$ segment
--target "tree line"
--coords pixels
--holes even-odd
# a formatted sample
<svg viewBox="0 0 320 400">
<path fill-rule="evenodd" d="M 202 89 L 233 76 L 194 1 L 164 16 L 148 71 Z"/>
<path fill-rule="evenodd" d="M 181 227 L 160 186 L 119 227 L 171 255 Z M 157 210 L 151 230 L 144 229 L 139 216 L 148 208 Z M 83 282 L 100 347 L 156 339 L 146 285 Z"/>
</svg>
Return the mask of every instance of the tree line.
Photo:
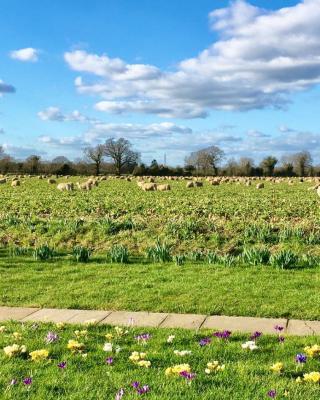
<svg viewBox="0 0 320 400">
<path fill-rule="evenodd" d="M 148 165 L 141 162 L 139 153 L 133 149 L 132 144 L 125 138 L 114 139 L 110 138 L 105 143 L 83 149 L 83 157 L 70 162 L 65 156 L 59 156 L 50 161 L 43 160 L 37 155 L 31 155 L 22 161 L 16 160 L 5 152 L 0 145 L 0 174 L 14 173 L 70 175 L 129 174 L 140 175 L 169 176 L 167 175 L 182 176 L 220 175 L 227 176 L 320 176 L 320 165 L 313 165 L 313 161 L 309 152 L 304 150 L 293 154 L 284 155 L 279 159 L 271 155 L 265 157 L 261 162 L 257 163 L 250 157 L 231 158 L 227 159 L 223 150 L 217 146 L 212 146 L 190 153 L 185 159 L 184 166 L 172 167 L 159 163 L 155 159 Z"/>
</svg>

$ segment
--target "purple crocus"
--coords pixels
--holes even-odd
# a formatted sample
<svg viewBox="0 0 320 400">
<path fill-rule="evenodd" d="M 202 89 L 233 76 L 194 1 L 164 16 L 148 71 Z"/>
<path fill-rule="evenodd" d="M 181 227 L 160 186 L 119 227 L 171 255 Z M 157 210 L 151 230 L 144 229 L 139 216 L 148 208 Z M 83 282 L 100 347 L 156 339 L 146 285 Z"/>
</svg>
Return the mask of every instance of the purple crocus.
<svg viewBox="0 0 320 400">
<path fill-rule="evenodd" d="M 137 381 L 133 381 L 135 382 L 132 382 L 131 386 L 136 389 L 139 388 L 140 384 L 141 383 Z"/>
<path fill-rule="evenodd" d="M 211 339 L 209 338 L 204 338 L 199 341 L 199 345 L 202 347 L 207 345 L 211 343 Z"/>
<path fill-rule="evenodd" d="M 307 356 L 305 354 L 301 353 L 300 353 L 296 355 L 295 360 L 298 364 L 301 364 L 306 363 L 307 359 Z"/>
<path fill-rule="evenodd" d="M 53 343 L 59 340 L 59 338 L 58 334 L 57 334 L 53 332 L 49 331 L 46 336 L 45 340 L 47 344 L 52 343 Z"/>
<path fill-rule="evenodd" d="M 192 381 L 195 377 L 196 375 L 197 374 L 193 373 L 186 371 L 181 371 L 179 375 L 189 381 Z"/>
<path fill-rule="evenodd" d="M 137 339 L 139 343 L 141 341 L 143 342 L 147 342 L 151 337 L 152 336 L 148 333 L 142 333 L 144 334 L 140 334 L 135 337 L 136 341 Z"/>
<path fill-rule="evenodd" d="M 254 341 L 260 337 L 261 337 L 262 333 L 263 332 L 256 331 L 251 335 L 250 340 L 253 340 Z"/>
<path fill-rule="evenodd" d="M 64 361 L 59 363 L 58 362 L 57 367 L 61 369 L 65 369 L 67 365 L 67 362 Z"/>
<path fill-rule="evenodd" d="M 23 379 L 23 381 L 24 385 L 28 386 L 32 384 L 32 379 L 31 377 L 27 377 Z"/>
<path fill-rule="evenodd" d="M 227 340 L 230 336 L 232 333 L 231 331 L 225 330 L 223 331 L 218 331 L 214 333 L 213 332 L 213 336 L 217 337 L 218 338 Z"/>
<path fill-rule="evenodd" d="M 137 391 L 138 394 L 142 395 L 147 393 L 150 392 L 150 387 L 148 385 L 144 385 L 144 386 L 138 388 Z"/>
<path fill-rule="evenodd" d="M 116 392 L 115 400 L 121 400 L 125 393 L 124 389 L 122 388 L 121 387 L 117 393 Z"/>
<path fill-rule="evenodd" d="M 280 335 L 278 338 L 279 343 L 284 343 L 285 339 L 285 337 Z"/>
<path fill-rule="evenodd" d="M 273 399 L 275 398 L 277 394 L 275 390 L 271 390 L 267 393 L 268 397 L 269 397 Z"/>
<path fill-rule="evenodd" d="M 273 328 L 279 333 L 282 332 L 284 329 L 284 327 L 279 325 L 277 325 Z"/>
<path fill-rule="evenodd" d="M 113 357 L 108 357 L 109 358 L 106 358 L 105 362 L 107 363 L 105 364 L 112 365 L 114 361 Z"/>
</svg>

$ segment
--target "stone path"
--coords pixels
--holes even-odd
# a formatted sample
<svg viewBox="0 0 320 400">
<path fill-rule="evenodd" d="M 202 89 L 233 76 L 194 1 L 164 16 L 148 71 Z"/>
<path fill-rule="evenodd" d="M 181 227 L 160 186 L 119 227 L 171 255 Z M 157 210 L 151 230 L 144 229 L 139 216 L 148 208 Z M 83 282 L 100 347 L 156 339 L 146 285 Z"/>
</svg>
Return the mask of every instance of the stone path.
<svg viewBox="0 0 320 400">
<path fill-rule="evenodd" d="M 275 333 L 274 326 L 279 325 L 284 327 L 284 333 L 291 335 L 320 335 L 320 321 L 311 321 L 280 319 L 226 316 L 210 316 L 194 314 L 159 313 L 147 312 L 87 310 L 39 308 L 5 307 L 0 307 L 0 321 L 14 320 L 19 321 L 64 322 L 77 324 L 86 323 L 90 321 L 102 324 L 144 327 L 177 328 L 181 328 L 197 330 L 199 329 L 226 330 L 250 333 L 257 331 L 264 333 Z"/>
</svg>

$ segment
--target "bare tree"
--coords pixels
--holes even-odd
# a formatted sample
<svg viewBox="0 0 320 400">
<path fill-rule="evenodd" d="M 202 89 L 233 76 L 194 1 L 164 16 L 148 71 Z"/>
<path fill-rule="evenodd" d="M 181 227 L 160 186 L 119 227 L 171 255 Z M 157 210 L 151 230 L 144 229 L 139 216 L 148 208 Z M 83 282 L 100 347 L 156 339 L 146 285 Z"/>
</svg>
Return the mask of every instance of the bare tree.
<svg viewBox="0 0 320 400">
<path fill-rule="evenodd" d="M 41 163 L 41 157 L 37 155 L 31 155 L 26 159 L 25 163 L 27 170 L 32 174 L 36 174 L 39 172 Z"/>
<path fill-rule="evenodd" d="M 251 176 L 253 172 L 254 166 L 254 162 L 252 158 L 246 157 L 242 157 L 239 161 L 239 169 L 240 175 L 245 176 Z"/>
<path fill-rule="evenodd" d="M 121 176 L 121 172 L 124 167 L 134 167 L 137 163 L 139 159 L 139 153 L 132 150 L 132 146 L 130 142 L 122 137 L 117 140 L 113 138 L 109 138 L 106 142 L 104 146 L 104 152 L 105 156 L 109 158 L 113 161 L 117 174 Z"/>
<path fill-rule="evenodd" d="M 276 165 L 278 162 L 277 158 L 276 158 L 272 156 L 267 156 L 269 157 L 266 157 L 261 161 L 260 166 L 266 176 L 271 176 L 274 174 L 274 170 Z"/>
<path fill-rule="evenodd" d="M 86 157 L 90 159 L 95 165 L 96 175 L 100 175 L 100 170 L 101 164 L 103 160 L 105 150 L 105 146 L 103 145 L 99 145 L 92 147 L 88 147 L 84 149 L 84 153 Z"/>
<path fill-rule="evenodd" d="M 217 167 L 219 163 L 220 163 L 224 156 L 224 152 L 219 147 L 215 146 L 210 146 L 210 147 L 191 153 L 190 156 L 186 157 L 185 162 L 186 165 L 190 165 L 194 166 L 197 170 L 202 172 L 206 174 L 209 173 L 217 174 Z"/>
<path fill-rule="evenodd" d="M 307 151 L 302 151 L 297 153 L 292 156 L 292 162 L 294 167 L 294 171 L 297 175 L 302 176 L 302 177 L 307 175 L 310 170 L 312 166 L 312 158 L 309 152 Z"/>
</svg>

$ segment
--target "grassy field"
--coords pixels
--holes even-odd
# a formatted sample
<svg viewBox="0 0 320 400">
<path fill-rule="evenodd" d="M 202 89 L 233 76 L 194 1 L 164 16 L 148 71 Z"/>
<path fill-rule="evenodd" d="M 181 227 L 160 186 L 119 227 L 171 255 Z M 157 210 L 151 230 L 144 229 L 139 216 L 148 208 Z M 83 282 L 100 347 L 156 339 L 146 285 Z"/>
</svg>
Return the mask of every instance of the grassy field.
<svg viewBox="0 0 320 400">
<path fill-rule="evenodd" d="M 155 264 L 149 263 L 142 264 L 136 263 L 126 265 L 106 263 L 103 259 L 97 259 L 87 263 L 77 263 L 70 259 L 54 261 L 37 261 L 29 257 L 8 258 L 3 255 L 0 259 L 0 301 L 1 305 L 56 307 L 64 308 L 145 310 L 167 312 L 240 315 L 275 317 L 285 317 L 305 319 L 320 319 L 320 298 L 319 294 L 320 276 L 320 268 L 311 268 L 283 270 L 268 266 L 226 267 L 215 265 L 209 265 L 203 262 L 186 264 L 180 267 L 172 263 Z"/>
<path fill-rule="evenodd" d="M 102 326 L 91 326 L 87 327 L 67 326 L 63 328 L 47 324 L 28 324 L 8 323 L 1 328 L 0 341 L 0 349 L 16 344 L 26 347 L 26 352 L 10 357 L 2 350 L 0 356 L 1 368 L 0 383 L 1 399 L 8 400 L 25 399 L 48 400 L 55 399 L 86 400 L 120 399 L 121 388 L 124 392 L 123 399 L 134 399 L 141 398 L 177 400 L 184 399 L 259 400 L 268 398 L 314 400 L 319 399 L 319 382 L 303 382 L 304 374 L 319 370 L 319 361 L 316 353 L 312 359 L 305 347 L 319 343 L 319 337 L 299 338 L 289 337 L 279 343 L 278 336 L 262 336 L 256 339 L 257 350 L 242 349 L 242 344 L 250 340 L 250 335 L 232 335 L 226 340 L 215 337 L 212 332 L 195 333 L 181 330 L 147 330 L 130 329 L 123 335 L 114 328 Z M 129 359 L 133 352 L 143 352 L 142 358 L 150 362 L 149 367 L 141 366 Z M 207 363 L 217 361 L 226 368 L 208 375 L 205 371 Z M 183 371 L 190 370 L 191 375 L 186 374 L 166 375 L 166 369 L 181 364 L 189 364 L 179 368 Z M 30 353 L 39 350 L 48 350 L 47 359 L 32 361 Z M 73 351 L 67 348 L 70 339 L 83 344 L 81 352 Z M 274 372 L 269 368 L 278 362 L 284 363 L 281 372 Z M 306 363 L 295 362 L 296 355 L 301 353 L 307 355 Z M 192 352 L 183 356 L 174 353 L 175 350 Z M 170 335 L 175 335 L 171 344 L 167 342 Z M 105 342 L 112 344 L 112 349 L 108 346 L 103 351 Z M 136 338 L 143 333 L 145 340 Z M 205 341 L 200 345 L 200 339 L 210 339 Z M 296 382 L 297 378 L 302 379 L 301 383 Z M 87 330 L 80 333 L 75 330 Z"/>
<path fill-rule="evenodd" d="M 98 252 L 110 249 L 112 245 L 122 243 L 134 256 L 144 256 L 146 249 L 154 245 L 157 239 L 168 244 L 173 254 L 187 254 L 193 251 L 215 251 L 221 254 L 237 255 L 247 246 L 265 246 L 273 252 L 282 249 L 290 249 L 301 254 L 320 255 L 319 199 L 315 191 L 307 191 L 315 182 L 296 183 L 289 185 L 287 181 L 280 183 L 265 182 L 265 188 L 259 191 L 255 187 L 255 183 L 251 186 L 233 183 L 224 183 L 215 187 L 204 181 L 204 187 L 187 189 L 184 181 L 169 181 L 173 189 L 169 192 L 143 192 L 135 181 L 129 182 L 122 180 L 111 179 L 100 182 L 99 187 L 89 191 L 59 192 L 55 185 L 49 185 L 46 180 L 39 180 L 35 178 L 26 178 L 19 187 L 13 188 L 8 184 L 0 186 L 0 242 L 5 246 L 17 246 L 32 247 L 47 243 L 52 247 L 71 250 L 75 244 L 81 244 Z M 73 181 L 82 180 L 74 177 Z"/>
</svg>

